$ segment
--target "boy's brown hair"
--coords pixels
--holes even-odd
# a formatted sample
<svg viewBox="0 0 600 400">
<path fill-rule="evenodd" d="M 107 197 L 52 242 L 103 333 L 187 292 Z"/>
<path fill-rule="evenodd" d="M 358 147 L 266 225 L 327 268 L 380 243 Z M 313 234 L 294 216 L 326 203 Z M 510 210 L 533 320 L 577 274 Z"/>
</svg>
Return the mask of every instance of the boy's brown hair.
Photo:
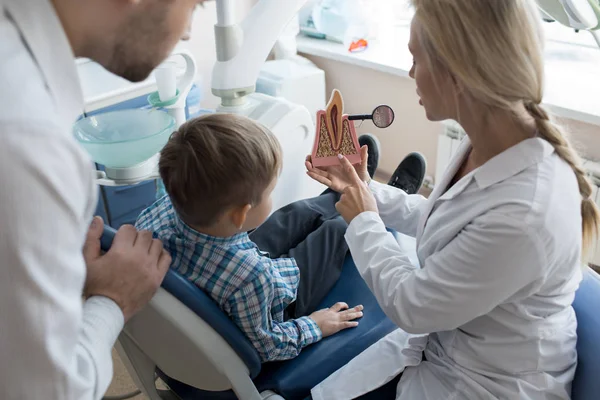
<svg viewBox="0 0 600 400">
<path fill-rule="evenodd" d="M 229 207 L 259 204 L 266 188 L 280 172 L 282 162 L 281 147 L 276 137 L 267 128 L 248 118 L 233 114 L 209 114 L 184 123 L 171 137 L 161 152 L 159 164 L 159 171 L 167 192 L 175 209 L 185 223 L 202 227 L 212 226 Z"/>
</svg>

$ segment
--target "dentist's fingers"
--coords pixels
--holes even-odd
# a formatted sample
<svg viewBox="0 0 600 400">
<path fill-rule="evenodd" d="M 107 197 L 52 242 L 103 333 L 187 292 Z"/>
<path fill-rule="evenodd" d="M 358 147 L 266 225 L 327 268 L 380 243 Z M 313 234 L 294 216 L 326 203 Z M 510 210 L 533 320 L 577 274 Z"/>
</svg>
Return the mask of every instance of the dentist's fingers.
<svg viewBox="0 0 600 400">
<path fill-rule="evenodd" d="M 331 178 L 329 172 L 323 170 L 318 168 L 315 168 L 310 161 L 310 156 L 307 156 L 305 163 L 305 166 L 307 170 L 307 175 L 316 181 L 327 186 L 328 187 L 332 187 L 333 183 Z"/>
<path fill-rule="evenodd" d="M 133 225 L 127 224 L 121 226 L 116 233 L 110 250 L 114 251 L 118 251 L 118 249 L 128 249 L 133 246 L 136 240 L 137 236 L 137 231 Z"/>
<path fill-rule="evenodd" d="M 83 251 L 84 258 L 87 262 L 99 257 L 101 249 L 100 248 L 100 240 L 103 232 L 104 224 L 102 218 L 98 216 L 94 217 L 86 235 L 86 239 L 84 244 Z"/>
<path fill-rule="evenodd" d="M 312 172 L 312 173 L 320 175 L 324 177 L 329 178 L 329 174 L 328 172 L 321 169 L 313 166 L 309 156 L 307 156 L 307 158 L 305 162 L 305 166 L 308 172 Z"/>
<path fill-rule="evenodd" d="M 312 163 L 312 159 L 310 155 L 308 155 L 305 160 L 305 165 L 307 169 L 307 170 L 311 170 L 313 168 Z"/>
<path fill-rule="evenodd" d="M 311 162 L 307 160 L 306 162 L 305 160 L 305 167 L 307 170 L 308 171 L 312 171 L 313 169 Z"/>
<path fill-rule="evenodd" d="M 360 172 L 360 176 L 363 177 L 366 175 L 368 176 L 368 147 L 369 146 L 365 145 L 361 147 L 361 157 Z"/>
<path fill-rule="evenodd" d="M 307 175 L 309 176 L 316 181 L 328 187 L 331 187 L 332 185 L 332 181 L 329 179 L 323 176 L 311 171 L 307 171 Z"/>
<path fill-rule="evenodd" d="M 327 171 L 319 168 L 313 167 L 309 169 L 308 170 L 308 171 L 319 175 L 329 179 L 330 175 L 331 174 Z"/>
<path fill-rule="evenodd" d="M 340 154 L 338 157 L 339 161 L 342 166 L 346 176 L 350 181 L 356 184 L 359 184 L 364 183 L 357 173 L 354 167 L 346 157 Z"/>
<path fill-rule="evenodd" d="M 162 277 L 164 277 L 170 266 L 172 260 L 171 256 L 167 251 L 163 249 L 158 260 L 157 266 L 159 271 L 160 271 Z M 161 281 L 162 283 L 162 279 L 161 277 Z"/>
<path fill-rule="evenodd" d="M 163 246 L 161 241 L 157 239 L 153 239 L 150 247 L 150 251 L 149 252 L 153 259 L 157 259 L 158 261 L 162 255 L 163 250 L 164 252 Z"/>
<path fill-rule="evenodd" d="M 153 242 L 153 236 L 152 232 L 148 231 L 138 231 L 134 244 L 134 246 L 138 246 L 143 250 L 145 250 L 149 252 Z"/>
<path fill-rule="evenodd" d="M 318 174 L 327 178 L 329 178 L 330 174 L 330 172 L 326 169 L 321 168 L 317 167 L 314 167 L 310 161 L 305 161 L 305 166 L 308 172 L 309 171 Z"/>
<path fill-rule="evenodd" d="M 368 147 L 367 145 L 363 145 L 360 149 L 361 159 L 361 167 L 364 167 L 366 170 L 366 167 L 368 163 Z"/>
<path fill-rule="evenodd" d="M 361 148 L 361 163 L 365 163 L 365 165 L 368 161 L 368 147 L 367 145 L 363 145 Z"/>
</svg>

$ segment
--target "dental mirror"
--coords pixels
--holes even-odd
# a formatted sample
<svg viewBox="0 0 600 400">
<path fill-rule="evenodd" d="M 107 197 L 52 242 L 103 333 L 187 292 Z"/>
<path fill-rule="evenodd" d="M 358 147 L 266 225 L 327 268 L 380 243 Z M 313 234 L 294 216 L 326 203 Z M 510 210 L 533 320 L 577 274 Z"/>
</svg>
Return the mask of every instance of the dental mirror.
<svg viewBox="0 0 600 400">
<path fill-rule="evenodd" d="M 373 111 L 370 115 L 366 114 L 362 115 L 349 115 L 347 120 L 365 120 L 369 119 L 372 120 L 374 125 L 379 128 L 386 128 L 390 126 L 394 121 L 395 115 L 391 107 L 387 105 L 378 105 Z"/>
</svg>

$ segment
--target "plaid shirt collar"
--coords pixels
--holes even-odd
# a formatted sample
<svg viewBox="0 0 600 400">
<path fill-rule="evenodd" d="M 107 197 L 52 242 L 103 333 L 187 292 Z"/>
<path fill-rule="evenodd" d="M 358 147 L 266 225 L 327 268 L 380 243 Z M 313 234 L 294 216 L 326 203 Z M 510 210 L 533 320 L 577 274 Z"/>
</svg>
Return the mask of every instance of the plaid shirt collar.
<svg viewBox="0 0 600 400">
<path fill-rule="evenodd" d="M 234 246 L 248 248 L 252 248 L 256 245 L 250 240 L 247 232 L 242 232 L 229 237 L 216 237 L 199 232 L 188 225 L 175 213 L 175 226 L 177 233 L 187 241 L 193 242 L 205 246 L 220 246 L 225 247 Z"/>
</svg>

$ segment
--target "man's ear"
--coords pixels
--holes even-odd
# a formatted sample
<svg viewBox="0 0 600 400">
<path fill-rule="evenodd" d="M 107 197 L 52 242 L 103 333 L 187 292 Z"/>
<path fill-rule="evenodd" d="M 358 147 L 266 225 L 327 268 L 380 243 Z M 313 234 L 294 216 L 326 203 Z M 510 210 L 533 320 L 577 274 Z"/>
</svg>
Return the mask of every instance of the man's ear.
<svg viewBox="0 0 600 400">
<path fill-rule="evenodd" d="M 247 218 L 248 213 L 252 207 L 250 204 L 247 204 L 243 206 L 237 206 L 231 209 L 228 214 L 229 214 L 230 219 L 234 226 L 241 230 Z"/>
</svg>

